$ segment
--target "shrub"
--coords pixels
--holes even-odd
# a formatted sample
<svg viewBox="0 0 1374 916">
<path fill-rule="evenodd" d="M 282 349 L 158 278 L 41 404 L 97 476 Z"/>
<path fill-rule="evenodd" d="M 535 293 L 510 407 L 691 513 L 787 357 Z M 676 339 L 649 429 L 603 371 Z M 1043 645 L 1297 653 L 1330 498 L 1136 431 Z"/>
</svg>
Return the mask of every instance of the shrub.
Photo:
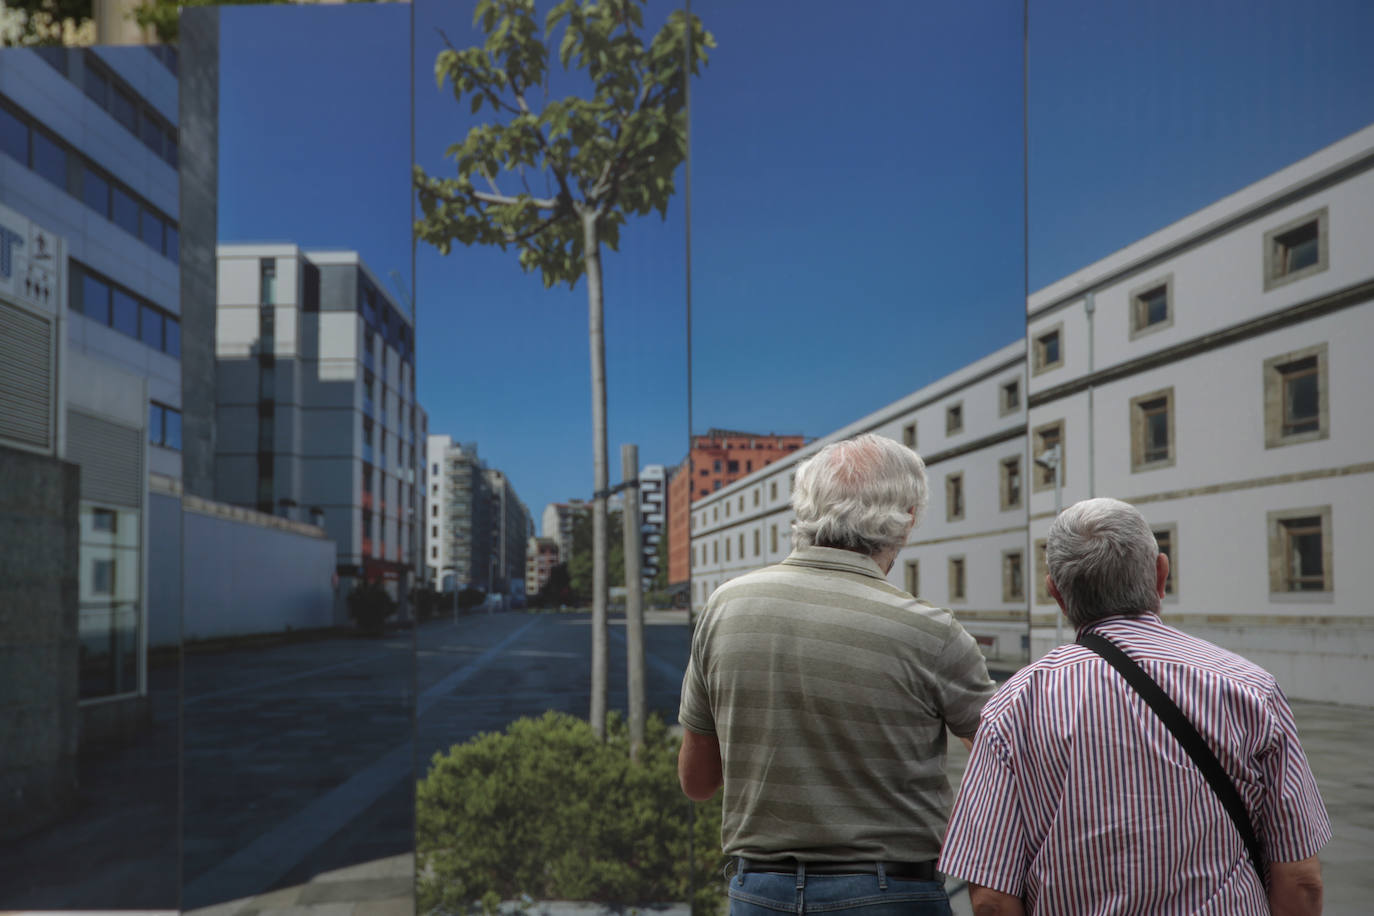
<svg viewBox="0 0 1374 916">
<path fill-rule="evenodd" d="M 361 631 L 372 634 L 383 633 L 385 620 L 397 609 L 396 603 L 389 595 L 382 584 L 364 582 L 357 585 L 349 595 L 348 604 L 350 615 L 356 622 Z"/>
<path fill-rule="evenodd" d="M 457 600 L 458 607 L 460 612 L 470 610 L 483 604 L 486 599 L 486 593 L 480 589 L 472 588 L 464 588 L 458 593 Z"/>
<path fill-rule="evenodd" d="M 719 913 L 724 899 L 720 874 L 725 862 L 720 850 L 720 797 L 696 806 L 694 875 L 689 874 L 689 803 L 678 786 L 676 763 L 679 742 L 656 715 L 650 719 L 638 761 L 630 761 L 627 727 L 618 713 L 608 716 L 607 741 L 598 741 L 587 722 L 552 710 L 540 718 L 516 720 L 503 734 L 485 733 L 436 757 L 417 791 L 417 839 L 419 912 L 489 910 L 493 901 L 528 896 L 535 899 L 594 901 L 630 907 L 691 899 L 695 914 Z"/>
</svg>

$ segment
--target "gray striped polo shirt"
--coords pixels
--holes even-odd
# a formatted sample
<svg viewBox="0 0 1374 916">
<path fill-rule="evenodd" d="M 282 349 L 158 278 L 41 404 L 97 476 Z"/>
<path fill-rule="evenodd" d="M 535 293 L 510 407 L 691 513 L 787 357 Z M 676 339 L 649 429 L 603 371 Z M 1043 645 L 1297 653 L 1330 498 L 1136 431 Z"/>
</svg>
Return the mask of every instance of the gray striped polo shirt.
<svg viewBox="0 0 1374 916">
<path fill-rule="evenodd" d="M 953 798 L 945 771 L 946 729 L 970 738 L 994 689 L 978 646 L 948 610 L 936 608 L 889 584 L 873 559 L 841 548 L 796 548 L 784 562 L 730 580 L 714 592 L 699 620 L 682 689 L 679 722 L 692 731 L 719 739 L 724 775 L 723 853 L 765 860 L 793 857 L 808 861 L 922 861 L 937 858 Z"/>
</svg>

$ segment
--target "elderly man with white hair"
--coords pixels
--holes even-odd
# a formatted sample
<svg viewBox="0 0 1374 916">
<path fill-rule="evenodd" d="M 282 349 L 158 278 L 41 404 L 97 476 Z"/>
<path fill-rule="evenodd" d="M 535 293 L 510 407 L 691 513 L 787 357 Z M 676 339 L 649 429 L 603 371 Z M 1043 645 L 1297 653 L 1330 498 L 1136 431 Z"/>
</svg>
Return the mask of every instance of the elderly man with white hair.
<svg viewBox="0 0 1374 916">
<path fill-rule="evenodd" d="M 886 577 L 928 502 L 924 466 L 917 453 L 884 436 L 866 435 L 825 446 L 797 470 L 794 492 L 794 549 L 783 562 L 730 580 L 714 592 L 700 618 L 683 684 L 679 721 L 685 727 L 678 772 L 685 793 L 696 801 L 710 798 L 723 784 L 722 850 L 735 861 L 728 887 L 732 916 L 793 913 L 948 914 L 950 904 L 935 866 L 953 795 L 945 771 L 947 731 L 968 741 L 994 688 L 977 644 L 947 610 L 931 607 L 888 582 Z"/>
<path fill-rule="evenodd" d="M 1124 501 L 1101 498 L 1078 502 L 1058 515 L 1047 536 L 1048 589 L 1079 633 L 1077 643 L 1057 648 L 1010 679 L 986 707 L 946 839 L 940 868 L 969 881 L 975 914 L 1003 914 L 1315 914 L 1321 911 L 1322 887 L 1317 852 L 1331 837 L 1330 823 L 1300 744 L 1290 709 L 1274 677 L 1245 659 L 1165 625 L 1158 616 L 1169 566 L 1143 516 Z"/>
</svg>

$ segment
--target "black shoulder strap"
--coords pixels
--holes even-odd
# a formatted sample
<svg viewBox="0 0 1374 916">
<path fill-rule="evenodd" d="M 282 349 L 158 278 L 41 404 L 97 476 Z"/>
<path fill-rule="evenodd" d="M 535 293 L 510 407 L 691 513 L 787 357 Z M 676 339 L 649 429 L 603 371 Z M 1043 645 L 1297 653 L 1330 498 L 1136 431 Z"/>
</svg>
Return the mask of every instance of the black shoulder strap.
<svg viewBox="0 0 1374 916">
<path fill-rule="evenodd" d="M 1242 837 L 1256 872 L 1263 882 L 1265 876 L 1261 848 L 1244 803 L 1234 783 L 1204 739 L 1183 712 L 1153 679 L 1117 645 L 1097 633 L 1085 632 L 1079 635 L 1077 642 L 1097 653 L 1118 670 L 1127 681 L 1147 703 L 1185 749 L 1209 783 Z"/>
</svg>

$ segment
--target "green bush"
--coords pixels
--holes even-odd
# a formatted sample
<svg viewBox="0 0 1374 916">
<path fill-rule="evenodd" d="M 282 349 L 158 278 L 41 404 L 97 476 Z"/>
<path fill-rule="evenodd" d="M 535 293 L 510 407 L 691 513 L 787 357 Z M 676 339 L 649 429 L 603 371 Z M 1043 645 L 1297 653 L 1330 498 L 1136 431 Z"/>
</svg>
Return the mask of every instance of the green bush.
<svg viewBox="0 0 1374 916">
<path fill-rule="evenodd" d="M 349 611 L 361 631 L 371 634 L 381 634 L 384 630 L 384 622 L 397 609 L 397 605 L 381 583 L 364 583 L 358 584 L 348 596 Z"/>
<path fill-rule="evenodd" d="M 615 712 L 608 717 L 607 741 L 598 741 L 587 722 L 552 710 L 540 718 L 516 720 L 502 734 L 484 733 L 435 757 L 417 792 L 418 912 L 490 910 L 493 902 L 527 895 L 533 899 L 593 901 L 628 906 L 692 900 L 694 914 L 719 914 L 724 901 L 720 844 L 720 797 L 696 806 L 694 875 L 689 874 L 689 803 L 678 786 L 676 763 L 679 742 L 656 715 L 646 725 L 645 743 L 636 761 L 631 761 L 626 724 Z"/>
</svg>

